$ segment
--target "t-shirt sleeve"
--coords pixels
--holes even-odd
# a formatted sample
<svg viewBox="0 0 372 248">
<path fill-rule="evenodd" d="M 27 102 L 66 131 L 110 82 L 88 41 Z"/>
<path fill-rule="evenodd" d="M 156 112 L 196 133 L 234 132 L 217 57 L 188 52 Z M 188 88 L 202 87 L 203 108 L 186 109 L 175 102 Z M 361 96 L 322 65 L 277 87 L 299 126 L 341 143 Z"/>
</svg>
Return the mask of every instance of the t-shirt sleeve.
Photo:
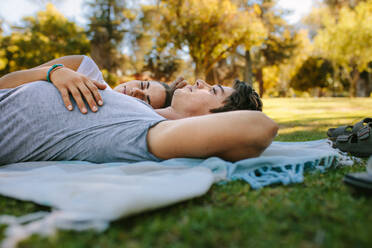
<svg viewBox="0 0 372 248">
<path fill-rule="evenodd" d="M 84 57 L 77 71 L 78 72 L 86 76 L 91 79 L 107 85 L 107 88 L 105 89 L 111 90 L 111 88 L 104 80 L 101 72 L 95 62 L 89 57 L 84 55 Z"/>
<path fill-rule="evenodd" d="M 5 99 L 7 95 L 8 95 L 12 92 L 13 88 L 8 88 L 6 89 L 0 89 L 0 102 L 4 99 Z"/>
</svg>

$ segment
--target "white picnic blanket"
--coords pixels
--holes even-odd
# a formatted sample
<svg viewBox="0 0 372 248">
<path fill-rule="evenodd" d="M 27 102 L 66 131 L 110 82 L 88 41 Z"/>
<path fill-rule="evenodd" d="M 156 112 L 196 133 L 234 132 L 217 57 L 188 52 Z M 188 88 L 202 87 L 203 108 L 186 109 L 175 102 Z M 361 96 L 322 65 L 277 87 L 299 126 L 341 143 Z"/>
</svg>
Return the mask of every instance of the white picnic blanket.
<svg viewBox="0 0 372 248">
<path fill-rule="evenodd" d="M 213 183 L 234 180 L 244 180 L 250 184 L 252 188 L 259 188 L 268 185 L 278 183 L 285 184 L 303 182 L 303 172 L 314 170 L 321 171 L 341 163 L 351 165 L 352 161 L 332 148 L 326 140 L 309 142 L 275 142 L 258 158 L 247 159 L 232 163 L 214 157 L 207 159 L 172 159 L 158 163 L 149 161 L 131 164 L 125 163 L 116 163 L 96 164 L 80 161 L 34 162 L 20 163 L 0 167 L 0 194 L 6 196 L 29 201 L 52 207 L 52 212 L 40 212 L 20 217 L 6 216 L 0 216 L 0 223 L 8 224 L 2 244 L 3 248 L 15 247 L 17 243 L 33 234 L 51 235 L 58 229 L 68 229 L 79 230 L 94 229 L 98 231 L 106 230 L 110 222 L 119 218 L 149 210 L 166 206 L 205 194 Z"/>
</svg>

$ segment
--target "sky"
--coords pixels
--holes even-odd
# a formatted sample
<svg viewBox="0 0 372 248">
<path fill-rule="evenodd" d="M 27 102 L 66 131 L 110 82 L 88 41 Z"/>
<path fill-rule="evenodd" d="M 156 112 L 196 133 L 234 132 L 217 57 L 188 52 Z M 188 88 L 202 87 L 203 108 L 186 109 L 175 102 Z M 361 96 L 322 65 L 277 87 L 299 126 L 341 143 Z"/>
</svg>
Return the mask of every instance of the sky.
<svg viewBox="0 0 372 248">
<path fill-rule="evenodd" d="M 300 21 L 302 17 L 309 13 L 312 7 L 312 5 L 316 3 L 318 1 L 310 0 L 278 0 L 278 4 L 280 7 L 291 11 L 291 12 L 286 18 L 289 23 L 294 24 Z"/>
<path fill-rule="evenodd" d="M 45 2 L 47 1 L 33 0 L 0 0 L 0 17 L 5 20 L 6 23 L 10 25 L 15 25 L 20 22 L 22 17 L 27 16 L 33 15 L 44 6 L 36 3 Z M 311 7 L 315 0 L 279 0 L 278 4 L 280 7 L 291 11 L 292 12 L 285 17 L 290 24 L 295 24 L 305 15 L 311 10 Z M 84 25 L 86 21 L 84 17 L 85 7 L 83 4 L 84 0 L 60 0 L 54 2 L 58 10 L 67 17 L 80 25 Z M 8 31 L 5 25 L 5 32 Z"/>
</svg>

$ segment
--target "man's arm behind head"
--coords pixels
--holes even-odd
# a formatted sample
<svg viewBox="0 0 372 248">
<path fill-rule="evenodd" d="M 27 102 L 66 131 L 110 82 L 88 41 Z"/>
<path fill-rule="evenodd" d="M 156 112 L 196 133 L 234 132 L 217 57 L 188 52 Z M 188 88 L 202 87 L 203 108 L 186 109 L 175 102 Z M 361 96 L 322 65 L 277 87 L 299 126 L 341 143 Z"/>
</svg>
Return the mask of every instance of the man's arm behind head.
<svg viewBox="0 0 372 248">
<path fill-rule="evenodd" d="M 275 122 L 259 111 L 231 111 L 224 113 L 219 113 L 202 116 L 162 122 L 150 129 L 147 137 L 149 149 L 154 155 L 162 159 L 167 159 L 179 157 L 187 157 L 204 158 L 213 156 L 217 156 L 230 161 L 234 161 L 259 156 L 271 143 L 277 132 L 278 127 Z"/>
</svg>

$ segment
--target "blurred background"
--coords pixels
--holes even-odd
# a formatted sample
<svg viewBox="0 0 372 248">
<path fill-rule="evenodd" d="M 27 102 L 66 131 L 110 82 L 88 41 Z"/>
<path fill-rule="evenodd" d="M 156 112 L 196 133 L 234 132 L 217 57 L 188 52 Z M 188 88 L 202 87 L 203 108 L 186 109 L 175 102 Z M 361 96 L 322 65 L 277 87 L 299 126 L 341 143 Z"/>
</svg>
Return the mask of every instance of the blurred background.
<svg viewBox="0 0 372 248">
<path fill-rule="evenodd" d="M 112 86 L 131 79 L 151 79 L 169 82 L 182 75 L 192 84 L 196 78 L 201 78 L 212 84 L 218 83 L 230 86 L 235 77 L 252 84 L 263 97 L 330 97 L 335 96 L 372 97 L 372 0 L 198 0 L 54 0 L 0 0 L 0 76 L 13 71 L 31 68 L 52 59 L 66 55 L 77 54 L 86 54 L 94 59 L 102 71 L 107 82 Z"/>
</svg>

